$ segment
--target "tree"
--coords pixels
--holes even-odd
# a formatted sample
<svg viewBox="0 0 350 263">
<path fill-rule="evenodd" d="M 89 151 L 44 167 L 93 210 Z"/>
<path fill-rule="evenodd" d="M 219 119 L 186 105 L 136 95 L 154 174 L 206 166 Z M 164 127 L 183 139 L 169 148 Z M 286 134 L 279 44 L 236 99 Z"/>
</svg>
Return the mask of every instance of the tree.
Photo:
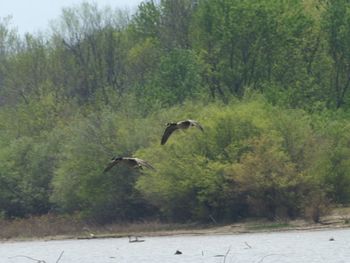
<svg viewBox="0 0 350 263">
<path fill-rule="evenodd" d="M 196 9 L 198 1 L 194 0 L 161 0 L 160 3 L 161 17 L 160 30 L 160 40 L 164 48 L 168 50 L 177 49 L 188 49 L 191 47 L 189 37 L 190 39 L 189 31 L 191 24 L 192 16 Z"/>
<path fill-rule="evenodd" d="M 322 24 L 325 31 L 328 44 L 328 51 L 333 63 L 332 77 L 330 85 L 332 86 L 334 101 L 334 105 L 337 109 L 346 103 L 347 94 L 350 84 L 350 52 L 349 48 L 350 42 L 350 18 L 349 20 L 350 12 L 350 5 L 347 1 L 341 0 L 343 1 L 325 1 L 323 17 Z"/>
<path fill-rule="evenodd" d="M 288 155 L 283 152 L 279 138 L 268 138 L 271 136 L 262 136 L 251 141 L 251 151 L 243 155 L 239 163 L 234 164 L 226 171 L 227 175 L 238 190 L 244 194 L 251 215 L 260 216 L 265 216 L 271 219 L 280 217 L 285 218 L 294 217 L 301 214 L 300 208 L 304 197 L 302 189 L 304 183 L 302 175 L 297 173 L 295 166 L 289 159 Z"/>
<path fill-rule="evenodd" d="M 112 156 L 132 156 L 136 149 L 148 143 L 153 132 L 151 126 L 145 128 L 145 120 L 139 119 L 134 115 L 115 114 L 110 109 L 106 109 L 102 112 L 93 113 L 86 117 L 76 116 L 76 121 L 71 124 L 65 134 L 69 134 L 63 142 L 62 151 L 60 151 L 59 160 L 53 181 L 53 192 L 51 199 L 58 211 L 69 213 L 80 212 L 87 217 L 105 223 L 115 220 L 120 221 L 139 219 L 148 216 L 152 209 L 134 188 L 135 181 L 143 173 L 126 167 L 114 167 L 109 173 L 102 173 Z"/>
<path fill-rule="evenodd" d="M 161 11 L 158 5 L 152 0 L 150 1 L 144 1 L 139 5 L 137 10 L 132 19 L 131 24 L 131 29 L 133 36 L 141 41 L 148 38 L 160 40 L 160 24 L 161 18 L 160 20 Z"/>
<path fill-rule="evenodd" d="M 173 105 L 178 103 L 182 103 L 189 98 L 195 98 L 202 92 L 201 83 L 202 85 L 200 74 L 201 71 L 200 64 L 195 54 L 190 50 L 175 49 L 162 57 L 161 57 L 158 69 L 148 82 L 146 87 L 139 92 L 143 92 L 142 98 L 151 101 L 151 103 L 158 100 L 164 105 Z"/>
<path fill-rule="evenodd" d="M 104 103 L 108 103 L 108 97 L 107 90 L 109 86 L 115 92 L 123 93 L 126 88 L 125 63 L 127 50 L 123 31 L 125 26 L 125 16 L 121 13 L 115 12 L 114 14 L 110 9 L 101 10 L 95 5 L 83 3 L 80 8 L 69 8 L 63 9 L 63 15 L 57 26 L 53 28 L 54 32 L 54 41 L 56 48 L 61 49 L 64 56 L 59 57 L 65 59 L 61 62 L 64 66 L 68 59 L 69 73 L 75 77 L 70 79 L 74 83 L 67 83 L 69 86 L 64 88 L 69 91 L 68 96 L 77 98 L 83 102 L 85 102 L 92 98 L 98 91 L 103 95 Z M 113 16 L 119 18 L 114 20 Z"/>
</svg>

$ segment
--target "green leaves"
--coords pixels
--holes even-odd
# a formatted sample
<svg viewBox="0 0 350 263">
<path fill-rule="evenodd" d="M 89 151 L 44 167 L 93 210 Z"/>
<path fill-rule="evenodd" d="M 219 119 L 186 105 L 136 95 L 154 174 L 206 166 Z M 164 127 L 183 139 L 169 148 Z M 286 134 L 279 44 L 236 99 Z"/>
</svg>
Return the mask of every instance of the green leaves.
<svg viewBox="0 0 350 263">
<path fill-rule="evenodd" d="M 196 98 L 202 89 L 201 89 L 200 66 L 194 53 L 188 50 L 175 49 L 167 55 L 162 57 L 156 74 L 150 84 L 151 86 L 146 87 L 146 96 L 155 100 L 161 101 L 164 105 L 169 106 L 184 102 L 188 98 Z"/>
<path fill-rule="evenodd" d="M 154 130 L 152 125 L 147 125 L 147 120 L 143 119 L 136 115 L 126 115 L 116 113 L 106 108 L 103 112 L 92 113 L 86 117 L 78 115 L 67 131 L 67 137 L 62 141 L 63 145 L 58 165 L 53 182 L 53 193 L 50 199 L 64 212 L 83 211 L 87 216 L 102 222 L 107 222 L 111 220 L 120 220 L 135 219 L 148 214 L 148 207 L 134 188 L 135 180 L 143 172 L 124 167 L 114 167 L 107 173 L 102 173 L 113 156 L 133 156 L 136 150 L 149 144 L 153 137 Z M 139 214 L 135 215 L 134 209 L 139 210 Z"/>
<path fill-rule="evenodd" d="M 84 3 L 80 6 L 62 10 L 62 15 L 47 36 L 26 35 L 22 40 L 9 26 L 8 19 L 0 20 L 0 215 L 17 216 L 45 213 L 50 210 L 66 213 L 79 212 L 100 222 L 143 219 L 150 216 L 182 221 L 195 220 L 232 220 L 243 216 L 292 217 L 302 215 L 310 208 L 316 221 L 323 202 L 347 203 L 350 199 L 350 167 L 348 106 L 350 37 L 349 24 L 350 10 L 347 1 L 311 1 L 166 0 L 142 2 L 133 15 L 119 10 L 101 9 L 95 4 Z M 157 170 L 135 170 L 117 166 L 106 173 L 101 172 L 115 155 L 140 157 L 151 163 Z M 175 132 L 163 147 L 159 144 L 166 123 L 185 119 L 196 119 L 204 126 L 204 133 L 195 128 Z"/>
<path fill-rule="evenodd" d="M 323 13 L 322 26 L 326 33 L 326 39 L 328 47 L 328 52 L 333 64 L 332 71 L 331 88 L 332 86 L 333 105 L 337 108 L 341 107 L 347 100 L 347 95 L 350 84 L 349 71 L 350 73 L 349 62 L 350 58 L 349 54 L 350 34 L 349 25 L 350 27 L 350 21 L 349 17 L 350 13 L 350 5 L 347 1 L 328 2 L 324 3 L 326 11 Z"/>
<path fill-rule="evenodd" d="M 338 163 L 335 158 L 328 161 L 340 169 L 332 169 L 334 174 L 327 170 L 322 170 L 330 176 L 325 178 L 322 174 L 316 172 L 320 165 L 325 164 L 322 160 L 327 154 L 329 140 L 321 134 L 319 129 L 313 129 L 316 125 L 310 115 L 302 111 L 285 110 L 272 106 L 260 99 L 255 98 L 241 102 L 233 102 L 226 106 L 214 104 L 205 107 L 205 113 L 196 112 L 193 118 L 199 120 L 205 129 L 204 134 L 193 128 L 183 132 L 175 132 L 164 147 L 154 143 L 136 153 L 154 164 L 157 170 L 148 172 L 137 180 L 137 187 L 148 201 L 160 209 L 163 215 L 170 219 L 181 220 L 190 219 L 207 221 L 212 216 L 218 220 L 231 219 L 241 216 L 263 216 L 271 218 L 284 217 L 296 217 L 304 214 L 305 209 L 313 205 L 318 206 L 321 199 L 325 200 L 337 192 L 345 201 L 347 180 L 343 173 L 346 166 L 348 153 L 342 152 L 344 162 Z M 304 202 L 312 197 L 317 195 L 317 202 L 313 203 Z M 322 188 L 328 191 L 329 195 L 319 195 Z M 186 110 L 173 107 L 172 111 L 179 112 Z M 336 177 L 344 187 L 340 190 Z M 334 181 L 326 180 L 333 177 Z"/>
</svg>

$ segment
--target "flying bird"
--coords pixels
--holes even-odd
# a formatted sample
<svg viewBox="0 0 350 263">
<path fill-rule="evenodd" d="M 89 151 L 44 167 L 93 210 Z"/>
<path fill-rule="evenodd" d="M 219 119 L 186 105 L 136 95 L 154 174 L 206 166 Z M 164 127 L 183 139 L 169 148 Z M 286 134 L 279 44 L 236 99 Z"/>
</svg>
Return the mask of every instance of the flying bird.
<svg viewBox="0 0 350 263">
<path fill-rule="evenodd" d="M 126 157 L 113 157 L 107 167 L 103 170 L 104 173 L 108 171 L 114 166 L 118 164 L 124 164 L 132 168 L 140 168 L 144 167 L 149 168 L 155 170 L 155 169 L 152 165 L 147 162 L 143 160 L 138 158 Z"/>
<path fill-rule="evenodd" d="M 164 145 L 167 141 L 170 136 L 174 131 L 179 129 L 183 130 L 187 129 L 191 127 L 195 127 L 199 128 L 202 132 L 204 131 L 203 128 L 197 121 L 193 120 L 184 120 L 174 123 L 168 123 L 161 140 L 161 145 Z"/>
</svg>

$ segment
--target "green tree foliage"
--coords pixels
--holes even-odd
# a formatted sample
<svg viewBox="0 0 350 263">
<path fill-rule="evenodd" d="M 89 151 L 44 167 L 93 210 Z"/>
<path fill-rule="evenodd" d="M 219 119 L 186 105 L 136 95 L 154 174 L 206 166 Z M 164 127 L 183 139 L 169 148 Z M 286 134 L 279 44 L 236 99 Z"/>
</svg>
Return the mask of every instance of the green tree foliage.
<svg viewBox="0 0 350 263">
<path fill-rule="evenodd" d="M 168 218 L 180 220 L 191 218 L 197 220 L 207 220 L 211 217 L 219 219 L 233 219 L 245 215 L 275 217 L 295 217 L 303 214 L 305 206 L 304 200 L 308 198 L 307 189 L 317 189 L 308 181 L 307 170 L 310 164 L 306 165 L 304 158 L 308 158 L 307 153 L 302 152 L 312 152 L 313 143 L 307 144 L 311 137 L 315 135 L 308 123 L 309 119 L 302 111 L 291 116 L 288 110 L 275 109 L 262 100 L 254 100 L 243 103 L 231 103 L 226 106 L 215 104 L 203 110 L 203 114 L 197 109 L 195 117 L 201 119 L 206 132 L 202 133 L 195 129 L 190 130 L 183 134 L 175 132 L 164 147 L 157 144 L 140 151 L 140 155 L 156 164 L 157 171 L 139 179 L 138 187 L 150 202 L 159 207 Z M 280 126 L 300 127 L 295 131 Z M 172 111 L 182 111 L 174 107 Z"/>
<path fill-rule="evenodd" d="M 253 139 L 249 144 L 251 149 L 248 153 L 244 154 L 238 163 L 234 164 L 226 171 L 227 175 L 237 187 L 236 191 L 242 192 L 249 208 L 251 214 L 259 216 L 263 215 L 269 218 L 288 217 L 292 217 L 300 214 L 300 207 L 305 196 L 303 196 L 302 187 L 306 187 L 303 181 L 302 175 L 298 174 L 295 168 L 295 164 L 289 160 L 291 158 L 283 150 L 280 144 L 281 137 L 264 135 L 259 138 Z"/>
<path fill-rule="evenodd" d="M 161 11 L 159 7 L 154 1 L 143 1 L 139 6 L 135 14 L 131 23 L 131 31 L 134 32 L 134 37 L 141 40 L 149 38 L 159 39 L 160 21 Z"/>
<path fill-rule="evenodd" d="M 324 131 L 324 138 L 323 149 L 319 152 L 321 153 L 314 167 L 312 167 L 312 172 L 317 174 L 329 197 L 333 201 L 337 203 L 348 203 L 350 199 L 350 178 L 348 174 L 349 162 L 349 152 L 348 148 L 349 140 L 348 124 L 341 123 L 337 120 L 329 123 Z"/>
<path fill-rule="evenodd" d="M 113 13 L 110 9 L 102 10 L 98 9 L 97 5 L 84 3 L 78 8 L 69 8 L 63 9 L 62 18 L 53 29 L 54 31 L 55 43 L 58 49 L 62 49 L 63 56 L 58 59 L 63 58 L 61 69 L 68 70 L 70 75 L 73 76 L 65 88 L 68 92 L 67 96 L 74 97 L 81 101 L 87 101 L 93 98 L 97 90 L 102 92 L 105 103 L 109 103 L 106 88 L 110 87 L 114 90 L 121 93 L 126 89 L 125 65 L 124 65 L 126 50 L 124 38 L 122 30 L 126 19 L 121 13 Z M 66 66 L 67 58 L 69 64 Z"/>
<path fill-rule="evenodd" d="M 320 72 L 319 64 L 315 65 L 314 61 L 318 59 L 323 61 L 321 70 L 326 71 L 329 63 L 319 49 L 324 40 L 320 38 L 320 19 L 314 15 L 310 15 L 310 8 L 313 12 L 316 7 L 312 6 L 306 9 L 304 1 L 291 1 L 287 2 L 273 1 L 210 1 L 200 1 L 192 27 L 192 43 L 206 65 L 203 77 L 208 85 L 212 96 L 226 97 L 228 93 L 242 96 L 248 87 L 262 91 L 267 94 L 272 101 L 295 107 L 307 107 L 309 103 L 314 104 L 327 100 L 324 93 L 327 80 Z M 272 96 L 277 96 L 276 100 Z"/>
<path fill-rule="evenodd" d="M 100 222 L 139 220 L 151 217 L 177 221 L 229 221 L 248 216 L 261 216 L 271 218 L 305 216 L 317 221 L 327 204 L 346 204 L 350 203 L 349 98 L 349 68 L 350 10 L 348 1 L 302 0 L 289 1 L 227 0 L 151 0 L 142 2 L 133 14 L 87 3 L 64 9 L 47 34 L 26 34 L 20 37 L 12 27 L 10 18 L 0 18 L 0 216 L 22 217 L 54 211 L 58 213 L 78 213 Z M 149 161 L 157 170 L 136 170 L 118 165 L 105 174 L 104 169 L 112 156 L 135 156 Z M 204 127 L 204 133 L 195 128 L 175 132 L 164 146 L 159 144 L 166 122 L 196 118 Z"/>
<path fill-rule="evenodd" d="M 152 126 L 144 127 L 146 121 L 134 115 L 125 116 L 117 115 L 107 109 L 100 113 L 91 114 L 83 118 L 79 116 L 68 129 L 69 136 L 63 141 L 62 151 L 60 153 L 58 166 L 53 183 L 54 191 L 51 199 L 65 212 L 84 211 L 90 216 L 101 222 L 106 222 L 112 220 L 132 220 L 146 215 L 149 208 L 138 193 L 133 187 L 136 179 L 142 174 L 126 167 L 114 168 L 109 173 L 103 173 L 104 168 L 108 165 L 109 160 L 115 156 L 131 156 L 136 149 L 146 145 L 151 140 L 153 131 Z"/>
<path fill-rule="evenodd" d="M 349 56 L 350 33 L 349 29 L 350 23 L 349 14 L 350 16 L 350 3 L 347 1 L 325 1 L 325 10 L 322 22 L 323 27 L 326 33 L 326 38 L 328 46 L 328 52 L 333 64 L 331 79 L 332 94 L 334 99 L 332 102 L 338 108 L 344 104 L 347 96 L 346 97 L 350 84 L 350 70 L 349 66 L 350 54 Z"/>
<path fill-rule="evenodd" d="M 162 104 L 169 106 L 179 103 L 183 103 L 186 98 L 197 98 L 201 90 L 201 85 L 200 70 L 201 72 L 200 64 L 195 54 L 189 50 L 176 49 L 161 58 L 157 72 L 146 86 L 141 92 L 145 92 L 147 94 L 140 94 L 151 100 L 151 102 L 158 101 L 162 102 Z"/>
</svg>

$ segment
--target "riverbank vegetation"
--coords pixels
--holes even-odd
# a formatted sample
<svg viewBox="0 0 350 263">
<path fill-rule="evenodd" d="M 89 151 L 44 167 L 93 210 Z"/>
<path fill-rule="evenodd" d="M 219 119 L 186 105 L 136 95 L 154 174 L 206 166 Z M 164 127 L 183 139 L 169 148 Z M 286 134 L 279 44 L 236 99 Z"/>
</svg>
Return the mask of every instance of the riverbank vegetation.
<svg viewBox="0 0 350 263">
<path fill-rule="evenodd" d="M 306 217 L 316 221 L 333 205 L 347 205 L 350 200 L 350 91 L 350 4 L 346 1 L 307 0 L 289 1 L 163 0 L 159 1 L 145 1 L 132 13 L 87 3 L 63 9 L 60 17 L 52 24 L 47 33 L 19 35 L 7 17 L 0 20 L 0 216 L 4 219 L 25 218 L 50 214 L 81 217 L 99 224 L 153 220 L 164 222 L 231 222 L 250 217 L 261 217 L 271 219 Z M 133 156 L 148 160 L 157 170 L 134 170 L 118 165 L 106 173 L 102 173 L 112 156 Z M 160 141 L 166 123 L 184 119 L 197 119 L 204 128 L 204 134 L 195 129 L 174 133 L 166 144 L 161 146 Z"/>
</svg>

